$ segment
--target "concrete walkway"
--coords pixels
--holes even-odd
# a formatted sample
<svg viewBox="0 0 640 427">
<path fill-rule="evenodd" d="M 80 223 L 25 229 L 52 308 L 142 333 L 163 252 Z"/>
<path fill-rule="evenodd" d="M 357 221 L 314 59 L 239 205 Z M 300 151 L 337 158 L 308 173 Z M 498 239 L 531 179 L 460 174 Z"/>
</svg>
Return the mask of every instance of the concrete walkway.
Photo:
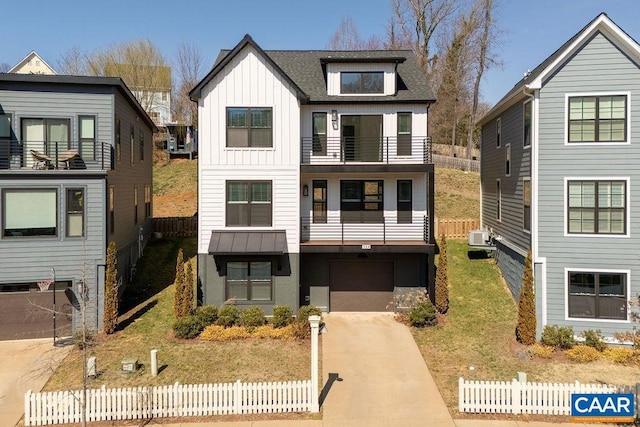
<svg viewBox="0 0 640 427">
<path fill-rule="evenodd" d="M 53 347 L 52 338 L 45 339 L 10 341 L 0 341 L 0 426 L 14 426 L 20 419 L 24 412 L 24 395 L 28 390 L 40 391 L 62 359 L 67 355 L 71 347 L 61 348 Z"/>
</svg>

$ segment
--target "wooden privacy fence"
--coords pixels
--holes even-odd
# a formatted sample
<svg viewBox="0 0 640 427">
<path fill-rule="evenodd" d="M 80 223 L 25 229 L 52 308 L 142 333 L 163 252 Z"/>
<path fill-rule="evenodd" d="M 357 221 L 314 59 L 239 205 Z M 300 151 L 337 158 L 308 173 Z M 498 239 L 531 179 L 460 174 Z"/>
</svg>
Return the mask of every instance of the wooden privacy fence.
<svg viewBox="0 0 640 427">
<path fill-rule="evenodd" d="M 146 419 L 168 417 L 199 416 L 242 414 L 299 412 L 309 412 L 313 409 L 311 380 L 303 381 L 257 383 L 243 383 L 239 381 L 235 383 L 186 385 L 179 384 L 147 387 L 89 389 L 86 393 L 86 420 L 90 422 L 99 421 Z M 24 426 L 34 426 L 67 423 L 78 423 L 82 421 L 82 390 L 69 391 L 33 393 L 29 390 L 25 395 Z"/>
<path fill-rule="evenodd" d="M 192 237 L 197 235 L 197 228 L 198 220 L 194 215 L 193 217 L 171 217 L 153 218 L 153 231 L 156 232 L 162 233 L 163 236 L 174 237 Z"/>
<path fill-rule="evenodd" d="M 475 172 L 480 172 L 480 161 L 478 160 L 467 159 L 433 154 L 432 159 L 435 166 L 436 167 L 466 171 Z"/>
<path fill-rule="evenodd" d="M 510 381 L 467 381 L 460 377 L 459 382 L 459 412 L 464 413 L 494 413 L 527 414 L 571 415 L 571 393 L 592 393 L 599 394 L 610 393 L 631 392 L 622 387 L 617 387 L 600 384 L 586 384 L 574 383 L 564 384 L 520 382 L 516 380 Z"/>
<path fill-rule="evenodd" d="M 480 219 L 445 219 L 435 218 L 435 231 L 434 238 L 439 239 L 443 234 L 448 238 L 462 238 L 467 239 L 468 231 L 480 229 Z"/>
</svg>

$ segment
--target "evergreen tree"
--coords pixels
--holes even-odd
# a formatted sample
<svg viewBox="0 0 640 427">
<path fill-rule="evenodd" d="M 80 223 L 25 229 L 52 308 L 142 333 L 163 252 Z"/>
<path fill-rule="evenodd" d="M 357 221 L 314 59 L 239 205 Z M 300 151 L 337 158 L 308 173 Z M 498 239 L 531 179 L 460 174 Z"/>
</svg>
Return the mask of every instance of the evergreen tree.
<svg viewBox="0 0 640 427">
<path fill-rule="evenodd" d="M 445 236 L 441 235 L 440 250 L 438 261 L 435 288 L 435 298 L 436 308 L 439 312 L 444 314 L 448 311 L 449 307 L 448 278 L 447 270 L 448 266 L 447 255 L 447 245 Z"/>
<path fill-rule="evenodd" d="M 516 337 L 519 342 L 528 345 L 534 344 L 536 340 L 536 313 L 535 306 L 534 283 L 532 264 L 532 257 L 531 250 L 529 250 L 526 258 L 521 290 L 520 291 L 518 305 L 518 319 L 516 329 Z"/>
<path fill-rule="evenodd" d="M 107 253 L 107 259 L 104 302 L 104 317 L 103 321 L 104 325 L 104 330 L 106 334 L 110 334 L 114 333 L 117 325 L 118 309 L 118 288 L 117 283 L 116 246 L 115 242 L 111 241 L 108 246 Z"/>
<path fill-rule="evenodd" d="M 176 272 L 174 284 L 175 284 L 174 305 L 174 314 L 176 318 L 180 318 L 184 316 L 183 309 L 183 300 L 185 281 L 184 258 L 183 251 L 181 247 L 178 253 L 176 265 Z"/>
<path fill-rule="evenodd" d="M 182 298 L 183 308 L 182 312 L 184 316 L 192 315 L 195 313 L 194 302 L 194 281 L 192 264 L 189 260 L 186 263 L 186 270 L 184 283 L 183 290 L 183 296 Z"/>
</svg>

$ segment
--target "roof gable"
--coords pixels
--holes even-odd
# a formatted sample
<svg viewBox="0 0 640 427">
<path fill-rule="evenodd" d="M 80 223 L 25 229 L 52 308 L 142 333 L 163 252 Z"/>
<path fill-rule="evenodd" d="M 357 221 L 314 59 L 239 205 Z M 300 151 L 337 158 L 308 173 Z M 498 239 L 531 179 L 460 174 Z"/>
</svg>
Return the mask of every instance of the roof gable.
<svg viewBox="0 0 640 427">
<path fill-rule="evenodd" d="M 481 125 L 489 121 L 525 96 L 524 91 L 542 88 L 547 79 L 551 76 L 572 58 L 572 56 L 588 43 L 598 32 L 602 33 L 623 52 L 640 63 L 640 45 L 608 17 L 605 13 L 601 13 L 534 69 L 528 73 L 486 114 L 477 122 Z"/>
<path fill-rule="evenodd" d="M 55 70 L 34 50 L 33 50 L 28 54 L 20 61 L 13 67 L 7 73 L 19 73 L 20 71 L 30 60 L 35 59 L 39 60 L 44 66 L 47 69 L 53 74 L 57 74 Z"/>
<path fill-rule="evenodd" d="M 227 54 L 223 56 L 221 52 L 213 68 L 189 93 L 190 99 L 195 100 L 199 99 L 203 88 L 224 68 L 247 46 L 253 47 L 260 56 L 279 74 L 290 84 L 296 93 L 298 98 L 304 101 L 308 100 L 308 95 L 303 92 L 298 86 L 273 60 L 251 37 L 249 34 L 246 34 L 242 40 Z"/>
</svg>

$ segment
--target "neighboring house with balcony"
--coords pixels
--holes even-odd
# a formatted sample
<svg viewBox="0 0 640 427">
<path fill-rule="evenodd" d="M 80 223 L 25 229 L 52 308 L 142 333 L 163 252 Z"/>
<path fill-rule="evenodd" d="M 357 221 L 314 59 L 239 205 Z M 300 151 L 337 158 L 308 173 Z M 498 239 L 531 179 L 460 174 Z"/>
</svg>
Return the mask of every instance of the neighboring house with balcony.
<svg viewBox="0 0 640 427">
<path fill-rule="evenodd" d="M 152 194 L 152 134 L 156 127 L 120 78 L 11 74 L 0 74 L 0 272 L 0 339 L 17 339 L 53 336 L 52 307 L 56 303 L 56 336 L 70 335 L 71 331 L 81 327 L 79 314 L 73 311 L 64 290 L 70 287 L 78 296 L 84 288 L 87 296 L 87 324 L 91 330 L 102 329 L 105 264 L 108 242 L 117 242 L 118 280 L 126 284 L 151 230 Z M 48 291 L 40 292 L 37 282 L 55 281 Z"/>
<path fill-rule="evenodd" d="M 53 68 L 43 59 L 38 55 L 36 51 L 32 51 L 20 61 L 13 67 L 7 73 L 24 74 L 38 74 L 53 75 L 57 74 Z"/>
<path fill-rule="evenodd" d="M 274 305 L 288 304 L 295 310 L 299 305 L 312 304 L 326 311 L 382 311 L 390 309 L 394 294 L 422 288 L 433 290 L 435 245 L 433 234 L 434 172 L 427 129 L 428 108 L 435 100 L 411 51 L 264 51 L 247 34 L 233 50 L 222 50 L 212 70 L 189 94 L 199 107 L 199 188 L 198 277 L 204 304 L 220 305 L 229 300 L 241 305 L 260 305 L 269 315 Z"/>
<path fill-rule="evenodd" d="M 482 226 L 491 234 L 497 249 L 497 263 L 515 297 L 519 295 L 525 258 L 528 248 L 533 254 L 538 335 L 545 325 L 572 326 L 576 335 L 587 329 L 599 329 L 608 337 L 619 331 L 634 330 L 628 301 L 637 298 L 640 289 L 639 278 L 640 223 L 632 207 L 640 189 L 640 45 L 602 13 L 527 75 L 482 118 L 481 215 Z"/>
</svg>

